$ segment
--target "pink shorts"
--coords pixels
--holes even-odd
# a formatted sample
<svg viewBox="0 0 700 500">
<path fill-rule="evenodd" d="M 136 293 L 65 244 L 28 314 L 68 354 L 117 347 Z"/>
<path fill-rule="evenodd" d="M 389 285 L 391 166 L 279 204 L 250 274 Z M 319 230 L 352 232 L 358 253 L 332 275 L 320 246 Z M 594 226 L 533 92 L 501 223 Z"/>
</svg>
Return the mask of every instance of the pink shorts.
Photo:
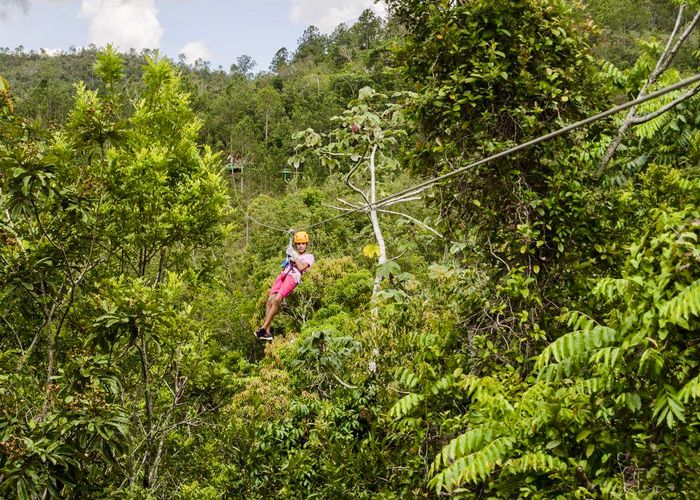
<svg viewBox="0 0 700 500">
<path fill-rule="evenodd" d="M 293 276 L 285 271 L 278 276 L 272 286 L 269 292 L 269 296 L 277 292 L 283 299 L 289 295 L 297 285 Z"/>
</svg>

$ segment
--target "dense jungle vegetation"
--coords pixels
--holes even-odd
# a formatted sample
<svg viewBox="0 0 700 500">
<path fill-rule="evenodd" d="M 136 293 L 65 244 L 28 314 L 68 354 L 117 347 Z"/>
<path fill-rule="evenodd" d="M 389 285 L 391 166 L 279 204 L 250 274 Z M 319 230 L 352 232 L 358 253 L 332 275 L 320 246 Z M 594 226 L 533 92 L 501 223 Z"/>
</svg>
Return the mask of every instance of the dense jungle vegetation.
<svg viewBox="0 0 700 500">
<path fill-rule="evenodd" d="M 0 48 L 0 470 L 0 498 L 22 498 L 692 498 L 700 495 L 700 106 L 697 84 L 472 170 L 415 193 L 408 188 L 695 74 L 698 67 L 698 1 L 646 0 L 482 0 L 460 1 L 388 0 L 388 21 L 366 11 L 353 26 L 341 25 L 328 36 L 309 26 L 294 49 L 281 48 L 266 70 L 243 54 L 229 69 L 171 61 L 151 51 L 125 53 L 89 48 L 53 55 Z M 286 228 L 308 229 L 317 263 L 287 300 L 268 345 L 255 339 L 267 294 L 287 245 Z M 399 192 L 405 195 L 369 209 L 365 205 Z"/>
</svg>

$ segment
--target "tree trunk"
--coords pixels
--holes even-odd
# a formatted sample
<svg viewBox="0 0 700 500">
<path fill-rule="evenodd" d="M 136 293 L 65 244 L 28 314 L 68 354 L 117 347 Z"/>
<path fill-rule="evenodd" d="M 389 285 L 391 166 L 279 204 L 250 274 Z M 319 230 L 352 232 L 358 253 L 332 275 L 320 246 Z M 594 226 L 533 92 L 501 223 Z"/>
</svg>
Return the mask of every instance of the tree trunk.
<svg viewBox="0 0 700 500">
<path fill-rule="evenodd" d="M 265 115 L 265 144 L 267 144 L 268 140 L 268 132 L 269 114 L 269 110 L 266 110 Z"/>
<path fill-rule="evenodd" d="M 142 380 L 144 385 L 144 395 L 146 410 L 145 435 L 145 452 L 143 461 L 144 465 L 144 471 L 142 484 L 144 488 L 150 488 L 152 483 L 151 464 L 152 436 L 152 405 L 149 382 L 149 369 L 146 336 L 141 334 L 141 344 L 140 348 Z"/>
<path fill-rule="evenodd" d="M 174 375 L 172 395 L 173 393 L 173 399 L 171 407 L 163 422 L 159 427 L 159 432 L 158 444 L 155 455 L 152 461 L 152 467 L 150 473 L 149 481 L 151 485 L 156 483 L 158 473 L 158 469 L 163 455 L 164 445 L 171 423 L 176 415 L 178 405 L 179 405 L 184 394 L 185 386 L 187 382 L 187 378 L 182 378 L 180 366 L 182 355 L 180 348 L 177 348 L 174 363 Z"/>
<path fill-rule="evenodd" d="M 387 262 L 386 246 L 379 222 L 377 209 L 375 205 L 376 201 L 376 166 L 375 162 L 376 156 L 377 146 L 375 145 L 372 150 L 370 157 L 369 170 L 370 168 L 370 203 L 369 214 L 375 238 L 379 248 L 378 266 L 381 266 Z M 382 274 L 377 270 L 374 283 L 373 292 L 373 298 L 379 291 L 382 280 Z"/>
</svg>

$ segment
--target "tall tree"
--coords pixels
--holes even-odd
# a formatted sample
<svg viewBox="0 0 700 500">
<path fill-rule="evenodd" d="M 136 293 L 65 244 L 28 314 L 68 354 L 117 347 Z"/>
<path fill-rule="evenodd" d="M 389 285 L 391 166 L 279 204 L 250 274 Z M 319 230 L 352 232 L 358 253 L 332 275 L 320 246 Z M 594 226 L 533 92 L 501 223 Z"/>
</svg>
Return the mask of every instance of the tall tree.
<svg viewBox="0 0 700 500">
<path fill-rule="evenodd" d="M 9 240 L 0 250 L 2 266 L 2 330 L 17 334 L 0 338 L 12 356 L 2 360 L 5 368 L 12 359 L 26 398 L 26 417 L 2 412 L 2 439 L 29 439 L 36 444 L 3 463 L 1 492 L 9 494 L 65 496 L 93 481 L 96 490 L 114 481 L 156 486 L 166 436 L 186 420 L 176 419 L 178 406 L 183 396 L 182 349 L 191 339 L 186 305 L 182 300 L 177 272 L 190 272 L 197 268 L 195 250 L 221 238 L 226 204 L 225 191 L 217 172 L 217 157 L 196 145 L 200 122 L 194 117 L 173 66 L 163 59 L 149 59 L 144 69 L 144 95 L 132 104 L 133 112 L 123 116 L 123 65 L 118 55 L 110 48 L 97 59 L 96 71 L 105 86 L 100 92 L 81 85 L 66 128 L 52 135 L 31 133 L 29 125 L 4 111 L 0 155 L 4 173 L 0 178 L 3 239 Z M 9 400 L 19 397 L 18 389 L 6 390 L 6 378 L 0 396 Z M 172 393 L 166 390 L 168 382 L 175 385 Z M 22 153 L 29 146 L 30 155 Z"/>
</svg>

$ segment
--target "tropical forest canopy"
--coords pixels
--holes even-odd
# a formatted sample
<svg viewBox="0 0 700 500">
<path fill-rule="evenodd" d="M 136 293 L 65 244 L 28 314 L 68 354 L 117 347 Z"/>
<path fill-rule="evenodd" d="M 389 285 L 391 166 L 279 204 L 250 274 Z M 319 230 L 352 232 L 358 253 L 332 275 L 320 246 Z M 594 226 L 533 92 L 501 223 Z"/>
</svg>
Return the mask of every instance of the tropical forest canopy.
<svg viewBox="0 0 700 500">
<path fill-rule="evenodd" d="M 324 34 L 311 25 L 293 48 L 281 48 L 266 69 L 244 54 L 228 68 L 170 60 L 153 51 L 121 53 L 93 47 L 51 55 L 0 47 L 0 496 L 4 498 L 576 498 L 691 498 L 700 495 L 700 107 L 693 84 L 574 131 L 472 168 L 473 163 L 698 73 L 697 0 L 488 0 L 456 1 L 388 0 L 388 20 L 365 11 L 356 23 Z M 255 339 L 271 282 L 279 270 L 290 228 L 308 230 L 316 262 L 275 319 L 271 344 Z M 430 180 L 458 169 L 462 172 L 435 184 Z"/>
</svg>

